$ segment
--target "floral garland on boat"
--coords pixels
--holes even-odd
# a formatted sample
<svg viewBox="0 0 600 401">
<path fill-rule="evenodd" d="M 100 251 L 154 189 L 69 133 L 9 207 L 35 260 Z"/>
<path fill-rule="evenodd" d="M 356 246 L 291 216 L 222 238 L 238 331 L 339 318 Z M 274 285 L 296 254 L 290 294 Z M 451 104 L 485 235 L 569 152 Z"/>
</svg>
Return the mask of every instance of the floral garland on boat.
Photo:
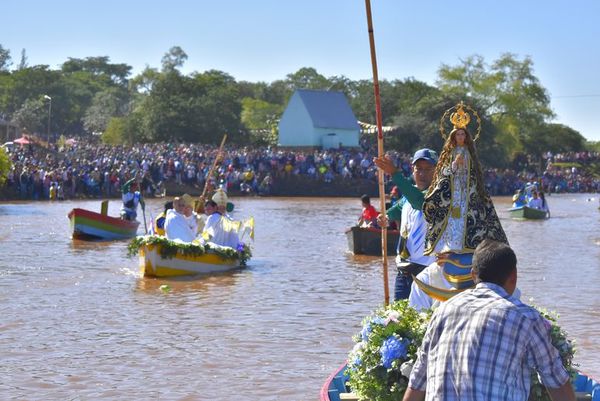
<svg viewBox="0 0 600 401">
<path fill-rule="evenodd" d="M 252 257 L 251 249 L 247 244 L 239 243 L 237 249 L 229 247 L 220 246 L 209 243 L 202 244 L 198 242 L 186 243 L 178 241 L 172 241 L 163 236 L 151 235 L 138 236 L 131 241 L 128 245 L 128 256 L 132 257 L 138 254 L 140 248 L 145 245 L 156 245 L 160 246 L 160 256 L 169 260 L 178 254 L 186 256 L 201 256 L 208 252 L 216 254 L 224 259 L 239 260 L 241 265 L 246 265 L 246 262 Z"/>
<path fill-rule="evenodd" d="M 355 346 L 349 353 L 347 365 L 348 383 L 353 392 L 357 394 L 360 400 L 381 401 L 395 401 L 402 400 L 416 356 L 417 351 L 422 341 L 432 314 L 430 310 L 419 312 L 408 306 L 408 301 L 404 300 L 378 309 L 364 319 L 361 332 L 354 336 Z M 573 365 L 574 343 L 556 323 L 558 315 L 536 308 L 547 321 L 553 345 L 557 348 L 564 365 L 574 379 L 577 373 Z M 533 373 L 529 401 L 552 401 L 544 387 L 539 381 L 537 374 Z"/>
</svg>

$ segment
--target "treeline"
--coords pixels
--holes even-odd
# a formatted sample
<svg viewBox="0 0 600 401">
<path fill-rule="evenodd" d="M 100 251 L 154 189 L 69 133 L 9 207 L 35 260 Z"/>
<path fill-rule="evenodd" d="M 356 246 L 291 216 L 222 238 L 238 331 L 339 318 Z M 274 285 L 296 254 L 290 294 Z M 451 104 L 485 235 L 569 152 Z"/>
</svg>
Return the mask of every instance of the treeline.
<svg viewBox="0 0 600 401">
<path fill-rule="evenodd" d="M 298 88 L 344 91 L 358 120 L 372 123 L 376 120 L 372 80 L 368 79 L 354 81 L 342 76 L 325 77 L 312 68 L 303 68 L 271 83 L 239 81 L 225 72 L 212 70 L 185 75 L 179 70 L 188 57 L 180 47 L 174 46 L 162 57 L 161 69 L 148 67 L 136 76 L 131 76 L 131 65 L 111 63 L 109 57 L 68 58 L 57 70 L 45 65 L 28 66 L 24 51 L 18 64 L 13 64 L 9 51 L 0 46 L 0 116 L 32 133 L 46 133 L 48 121 L 53 137 L 103 133 L 102 140 L 113 144 L 143 142 L 173 141 L 217 143 L 225 132 L 233 143 L 259 145 L 276 143 L 278 121 L 292 92 Z M 482 122 L 482 133 L 478 144 L 482 160 L 489 166 L 504 166 L 525 154 L 536 157 L 547 151 L 558 152 L 578 151 L 596 146 L 570 127 L 552 123 L 554 117 L 548 93 L 534 74 L 532 60 L 506 53 L 489 65 L 482 57 L 473 56 L 453 66 L 441 64 L 435 86 L 410 78 L 380 82 L 383 123 L 397 128 L 386 137 L 386 147 L 409 152 L 422 145 L 441 149 L 442 139 L 439 133 L 439 119 L 446 109 L 463 100 L 479 112 Z"/>
</svg>

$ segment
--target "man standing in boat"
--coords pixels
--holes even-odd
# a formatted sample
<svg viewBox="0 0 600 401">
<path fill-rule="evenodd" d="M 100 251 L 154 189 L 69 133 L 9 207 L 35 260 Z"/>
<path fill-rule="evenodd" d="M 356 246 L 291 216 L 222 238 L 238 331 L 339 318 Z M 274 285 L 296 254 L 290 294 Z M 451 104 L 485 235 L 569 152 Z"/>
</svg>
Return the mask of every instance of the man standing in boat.
<svg viewBox="0 0 600 401">
<path fill-rule="evenodd" d="M 400 240 L 396 262 L 398 272 L 395 283 L 395 291 L 394 296 L 395 300 L 405 299 L 409 297 L 412 281 L 412 274 L 417 274 L 436 259 L 431 256 L 424 256 L 426 224 L 421 211 L 425 194 L 430 186 L 437 161 L 437 155 L 433 150 L 425 148 L 416 151 L 412 159 L 412 167 L 413 177 L 416 185 L 412 184 L 410 180 L 406 179 L 389 158 L 385 157 L 374 159 L 375 164 L 387 174 L 392 176 L 393 181 L 405 198 L 407 202 L 398 202 L 386 212 L 387 220 L 400 220 Z"/>
<path fill-rule="evenodd" d="M 122 219 L 127 220 L 136 220 L 137 215 L 137 211 L 138 203 L 144 210 L 145 203 L 141 194 L 138 189 L 138 184 L 139 183 L 135 182 L 135 177 L 125 183 L 122 187 L 122 205 L 120 214 Z"/>
</svg>

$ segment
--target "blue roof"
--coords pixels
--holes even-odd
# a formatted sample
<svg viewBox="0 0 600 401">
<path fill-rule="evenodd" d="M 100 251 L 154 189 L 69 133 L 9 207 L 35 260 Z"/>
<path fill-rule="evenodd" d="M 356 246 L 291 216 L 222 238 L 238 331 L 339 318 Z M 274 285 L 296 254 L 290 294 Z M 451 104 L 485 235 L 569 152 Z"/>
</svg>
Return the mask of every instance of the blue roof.
<svg viewBox="0 0 600 401">
<path fill-rule="evenodd" d="M 311 118 L 314 127 L 325 128 L 354 129 L 358 130 L 359 126 L 356 118 L 352 110 L 344 93 L 335 91 L 299 89 L 296 91 L 306 108 Z"/>
</svg>

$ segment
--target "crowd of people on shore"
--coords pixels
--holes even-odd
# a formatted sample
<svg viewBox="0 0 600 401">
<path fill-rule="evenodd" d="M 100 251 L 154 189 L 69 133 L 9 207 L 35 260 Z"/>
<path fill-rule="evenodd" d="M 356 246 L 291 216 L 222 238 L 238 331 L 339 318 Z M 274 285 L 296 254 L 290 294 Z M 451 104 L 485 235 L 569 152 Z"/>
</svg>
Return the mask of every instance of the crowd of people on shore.
<svg viewBox="0 0 600 401">
<path fill-rule="evenodd" d="M 8 175 L 5 193 L 12 197 L 23 199 L 61 199 L 85 197 L 119 197 L 122 185 L 133 178 L 137 180 L 145 197 L 163 193 L 165 184 L 180 185 L 185 193 L 184 185 L 203 188 L 218 149 L 213 145 L 160 143 L 129 146 L 114 146 L 86 142 L 82 140 L 69 146 L 48 148 L 32 145 L 18 146 L 8 151 L 13 166 Z M 216 181 L 228 189 L 248 194 L 269 195 L 276 181 L 291 176 L 301 176 L 321 181 L 326 185 L 336 180 L 377 180 L 377 169 L 373 162 L 377 150 L 364 147 L 357 149 L 335 149 L 304 151 L 293 151 L 267 147 L 230 146 L 225 147 L 215 173 Z M 508 169 L 484 169 L 485 186 L 492 196 L 512 194 L 528 182 L 540 182 L 545 192 L 600 192 L 600 180 L 576 167 L 557 167 L 556 162 L 589 163 L 600 162 L 600 152 L 579 152 L 546 156 L 546 170 L 540 175 L 531 164 L 527 164 L 519 171 Z M 390 150 L 387 154 L 398 170 L 408 177 L 411 173 L 411 156 Z"/>
</svg>

